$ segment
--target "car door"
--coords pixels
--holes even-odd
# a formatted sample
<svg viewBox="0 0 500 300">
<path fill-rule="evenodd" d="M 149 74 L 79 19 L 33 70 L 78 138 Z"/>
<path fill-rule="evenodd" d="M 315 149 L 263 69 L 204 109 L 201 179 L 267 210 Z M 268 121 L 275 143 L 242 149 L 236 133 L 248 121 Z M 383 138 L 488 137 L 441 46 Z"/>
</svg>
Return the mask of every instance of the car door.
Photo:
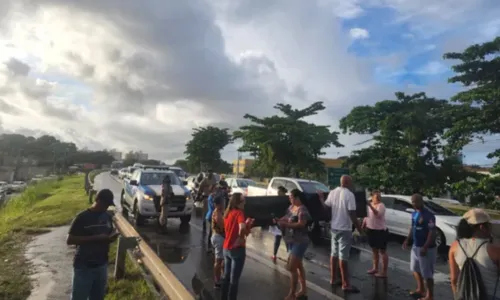
<svg viewBox="0 0 500 300">
<path fill-rule="evenodd" d="M 385 217 L 386 221 L 386 225 L 389 231 L 393 233 L 399 233 L 397 226 L 396 217 L 395 212 L 394 214 L 393 206 L 396 198 L 383 196 L 382 195 L 381 200 L 384 205 L 386 209 Z"/>
<path fill-rule="evenodd" d="M 278 187 L 286 185 L 285 184 L 285 180 L 279 179 L 273 179 L 269 186 L 268 185 L 267 194 L 269 196 L 276 196 L 278 193 Z"/>
<path fill-rule="evenodd" d="M 287 188 L 288 194 L 294 189 L 298 189 L 300 190 L 299 186 L 294 182 L 290 180 L 286 180 L 284 186 L 286 190 Z"/>
<path fill-rule="evenodd" d="M 411 227 L 412 220 L 411 219 L 411 212 L 408 212 L 407 209 L 413 209 L 413 206 L 409 203 L 408 202 L 401 199 L 395 199 L 393 207 L 393 209 L 395 216 L 395 221 L 398 228 L 401 233 L 401 235 L 407 235 Z"/>
</svg>

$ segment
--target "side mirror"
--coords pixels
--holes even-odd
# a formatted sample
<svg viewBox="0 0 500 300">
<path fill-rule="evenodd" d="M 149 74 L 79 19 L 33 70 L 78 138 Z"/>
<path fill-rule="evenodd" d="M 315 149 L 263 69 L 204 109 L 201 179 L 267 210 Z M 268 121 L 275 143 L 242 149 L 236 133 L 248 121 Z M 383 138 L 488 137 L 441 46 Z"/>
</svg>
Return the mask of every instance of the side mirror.
<svg viewBox="0 0 500 300">
<path fill-rule="evenodd" d="M 130 185 L 137 186 L 138 185 L 137 180 L 130 180 L 129 183 Z"/>
<path fill-rule="evenodd" d="M 407 208 L 405 211 L 409 213 L 412 213 L 416 211 L 412 208 Z"/>
<path fill-rule="evenodd" d="M 189 183 L 185 180 L 183 180 L 182 183 L 183 185 L 187 185 Z"/>
</svg>

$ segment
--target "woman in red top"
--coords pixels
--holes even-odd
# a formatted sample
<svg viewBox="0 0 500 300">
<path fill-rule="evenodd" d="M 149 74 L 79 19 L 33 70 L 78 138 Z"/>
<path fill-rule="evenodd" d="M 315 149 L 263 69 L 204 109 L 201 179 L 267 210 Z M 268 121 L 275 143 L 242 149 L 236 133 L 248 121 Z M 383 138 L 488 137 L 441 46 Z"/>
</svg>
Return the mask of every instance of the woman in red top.
<svg viewBox="0 0 500 300">
<path fill-rule="evenodd" d="M 254 220 L 250 219 L 245 220 L 245 218 L 243 210 L 245 202 L 243 195 L 240 193 L 234 193 L 230 200 L 224 215 L 224 224 L 225 238 L 223 246 L 224 262 L 224 273 L 222 283 L 221 300 L 236 300 L 237 298 L 239 280 L 244 266 L 246 256 L 245 243 L 246 238 L 249 234 Z"/>
</svg>

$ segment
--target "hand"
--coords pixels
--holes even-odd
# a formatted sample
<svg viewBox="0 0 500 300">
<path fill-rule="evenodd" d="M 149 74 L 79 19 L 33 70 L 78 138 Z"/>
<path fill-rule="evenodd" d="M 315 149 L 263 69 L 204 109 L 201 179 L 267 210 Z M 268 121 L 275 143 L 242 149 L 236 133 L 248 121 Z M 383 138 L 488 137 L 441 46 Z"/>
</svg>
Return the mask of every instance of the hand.
<svg viewBox="0 0 500 300">
<path fill-rule="evenodd" d="M 427 248 L 423 247 L 420 249 L 420 256 L 426 256 L 427 250 Z"/>
<path fill-rule="evenodd" d="M 273 224 L 277 224 L 278 223 L 278 219 L 277 218 L 273 218 Z"/>
<path fill-rule="evenodd" d="M 408 247 L 408 239 L 405 239 L 403 243 L 402 247 L 405 251 Z"/>
</svg>

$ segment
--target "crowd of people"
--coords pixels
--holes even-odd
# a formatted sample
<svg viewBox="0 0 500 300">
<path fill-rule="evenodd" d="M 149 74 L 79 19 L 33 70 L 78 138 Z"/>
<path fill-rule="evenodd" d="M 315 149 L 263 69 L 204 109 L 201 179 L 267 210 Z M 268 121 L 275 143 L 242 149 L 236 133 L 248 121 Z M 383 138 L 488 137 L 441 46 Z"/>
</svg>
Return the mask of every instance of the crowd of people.
<svg viewBox="0 0 500 300">
<path fill-rule="evenodd" d="M 356 213 L 356 200 L 352 191 L 352 179 L 348 176 L 342 176 L 340 186 L 330 192 L 326 198 L 319 194 L 325 209 L 331 209 L 330 285 L 340 287 L 345 293 L 360 293 L 359 289 L 351 284 L 348 266 L 349 256 L 353 238 L 353 225 L 362 235 L 366 235 L 373 254 L 373 265 L 366 273 L 379 278 L 386 278 L 388 274 L 388 256 L 387 249 L 388 233 L 385 221 L 385 208 L 379 191 L 372 191 L 366 219 L 359 223 Z M 222 182 L 217 183 L 211 178 L 207 178 L 208 182 L 203 183 L 201 200 L 206 199 L 206 224 L 209 228 L 208 243 L 213 250 L 215 288 L 221 289 L 221 300 L 237 300 L 239 281 L 244 268 L 246 255 L 246 240 L 250 233 L 255 220 L 244 216 L 245 197 L 240 193 L 234 193 L 228 198 L 228 186 Z M 457 238 L 450 247 L 449 260 L 451 288 L 457 300 L 483 300 L 496 299 L 500 266 L 500 245 L 493 244 L 491 218 L 484 210 L 475 208 L 468 211 L 457 226 Z M 109 244 L 117 239 L 118 233 L 114 230 L 111 216 L 106 212 L 109 206 L 114 205 L 112 192 L 105 188 L 96 195 L 95 203 L 88 209 L 77 215 L 70 228 L 67 240 L 68 245 L 77 245 L 77 250 L 75 255 L 72 300 L 104 299 L 106 285 Z M 312 219 L 304 203 L 304 194 L 295 188 L 289 192 L 283 187 L 278 187 L 279 195 L 289 195 L 290 205 L 282 218 L 274 218 L 274 224 L 269 230 L 276 236 L 271 260 L 276 261 L 277 252 L 283 239 L 288 253 L 287 268 L 290 273 L 290 290 L 284 300 L 307 299 L 306 275 L 303 263 L 303 258 L 310 243 L 307 225 Z M 434 274 L 437 252 L 435 240 L 436 233 L 435 216 L 427 209 L 422 194 L 413 194 L 411 200 L 415 210 L 411 215 L 412 226 L 402 248 L 410 247 L 410 263 L 417 287 L 409 294 L 419 300 L 434 300 Z M 337 278 L 337 269 L 340 269 L 340 278 Z M 168 197 L 168 186 L 164 196 Z"/>
</svg>

